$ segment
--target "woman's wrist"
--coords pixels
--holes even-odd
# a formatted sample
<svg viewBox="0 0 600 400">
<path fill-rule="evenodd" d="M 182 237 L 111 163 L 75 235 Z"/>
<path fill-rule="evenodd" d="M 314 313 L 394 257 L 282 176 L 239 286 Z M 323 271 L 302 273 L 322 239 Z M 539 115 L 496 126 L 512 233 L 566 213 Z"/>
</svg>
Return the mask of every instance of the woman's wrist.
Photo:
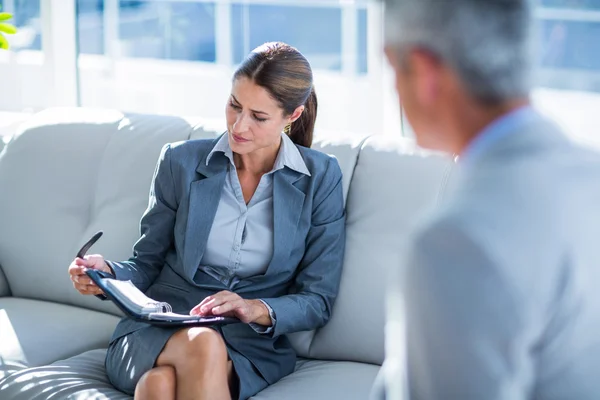
<svg viewBox="0 0 600 400">
<path fill-rule="evenodd" d="M 110 263 L 105 260 L 104 261 L 104 272 L 110 273 L 112 275 L 116 277 L 116 275 L 110 264 Z"/>
<path fill-rule="evenodd" d="M 259 300 L 247 300 L 250 302 L 252 310 L 253 310 L 252 315 L 253 315 L 252 322 L 259 325 L 266 326 L 272 326 L 272 321 L 269 314 L 269 310 L 263 302 Z"/>
</svg>

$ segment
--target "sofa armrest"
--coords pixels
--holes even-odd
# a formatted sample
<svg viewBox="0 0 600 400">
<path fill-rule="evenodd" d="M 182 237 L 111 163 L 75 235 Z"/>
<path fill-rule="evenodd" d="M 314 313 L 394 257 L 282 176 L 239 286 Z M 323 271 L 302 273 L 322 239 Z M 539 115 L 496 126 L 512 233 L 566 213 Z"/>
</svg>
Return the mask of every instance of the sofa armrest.
<svg viewBox="0 0 600 400">
<path fill-rule="evenodd" d="M 0 297 L 9 296 L 11 295 L 10 287 L 9 286 L 8 281 L 2 269 L 1 264 L 0 267 Z"/>
</svg>

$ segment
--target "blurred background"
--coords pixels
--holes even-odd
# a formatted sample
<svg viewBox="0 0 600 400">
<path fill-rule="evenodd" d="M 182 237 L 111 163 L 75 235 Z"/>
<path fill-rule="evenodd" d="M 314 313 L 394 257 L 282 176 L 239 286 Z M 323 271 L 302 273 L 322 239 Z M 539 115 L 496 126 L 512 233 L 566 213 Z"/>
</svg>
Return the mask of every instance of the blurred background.
<svg viewBox="0 0 600 400">
<path fill-rule="evenodd" d="M 0 74 L 3 94 L 0 98 L 0 136 L 10 126 L 33 112 L 52 106 L 77 106 L 115 108 L 123 111 L 203 117 L 218 123 L 223 117 L 233 71 L 246 54 L 258 45 L 268 41 L 284 41 L 298 48 L 312 63 L 320 105 L 317 129 L 319 134 L 366 135 L 411 135 L 410 127 L 399 115 L 391 74 L 382 52 L 382 7 L 380 2 L 367 0 L 0 0 L 3 10 L 14 14 L 13 22 L 19 29 L 18 34 L 7 36 L 12 49 L 0 52 Z M 596 127 L 600 113 L 600 0 L 535 0 L 538 37 L 536 87 L 534 98 L 537 105 L 561 124 L 575 137 L 596 141 Z"/>
</svg>

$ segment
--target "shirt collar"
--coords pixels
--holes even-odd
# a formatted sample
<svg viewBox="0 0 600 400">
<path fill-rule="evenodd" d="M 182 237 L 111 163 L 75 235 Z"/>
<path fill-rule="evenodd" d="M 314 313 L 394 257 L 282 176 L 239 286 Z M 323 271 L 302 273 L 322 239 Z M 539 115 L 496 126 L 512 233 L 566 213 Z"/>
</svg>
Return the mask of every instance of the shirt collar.
<svg viewBox="0 0 600 400">
<path fill-rule="evenodd" d="M 299 173 L 309 176 L 311 175 L 297 147 L 286 134 L 282 133 L 281 136 L 281 145 L 277 156 L 274 165 L 272 172 L 282 169 L 287 167 Z M 235 165 L 233 159 L 233 153 L 229 144 L 228 133 L 224 133 L 206 158 L 206 165 L 208 165 L 213 155 L 218 152 L 223 153 L 230 161 L 232 165 Z"/>
<path fill-rule="evenodd" d="M 220 136 L 220 138 L 217 142 L 213 149 L 211 150 L 206 159 L 206 164 L 207 166 L 215 153 L 222 153 L 229 159 L 232 164 L 233 162 L 233 153 L 229 145 L 228 136 L 227 132 Z"/>
<path fill-rule="evenodd" d="M 522 126 L 534 118 L 539 116 L 532 106 L 527 105 L 516 109 L 496 119 L 484 128 L 468 145 L 459 157 L 459 162 L 464 163 L 469 163 L 480 156 L 497 142 L 510 135 L 519 131 Z"/>
</svg>

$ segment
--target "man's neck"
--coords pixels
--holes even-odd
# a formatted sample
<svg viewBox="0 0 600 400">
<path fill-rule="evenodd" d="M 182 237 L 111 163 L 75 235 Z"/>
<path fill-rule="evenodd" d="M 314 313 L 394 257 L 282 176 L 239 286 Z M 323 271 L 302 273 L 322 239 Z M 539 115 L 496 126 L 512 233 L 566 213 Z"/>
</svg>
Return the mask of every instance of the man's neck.
<svg viewBox="0 0 600 400">
<path fill-rule="evenodd" d="M 499 118 L 517 109 L 530 104 L 529 98 L 511 100 L 491 106 L 483 105 L 474 103 L 467 107 L 463 107 L 461 115 L 456 115 L 455 124 L 455 135 L 453 135 L 455 139 L 452 149 L 454 154 L 462 154 L 465 150 L 478 134 L 482 132 L 486 127 Z"/>
</svg>

